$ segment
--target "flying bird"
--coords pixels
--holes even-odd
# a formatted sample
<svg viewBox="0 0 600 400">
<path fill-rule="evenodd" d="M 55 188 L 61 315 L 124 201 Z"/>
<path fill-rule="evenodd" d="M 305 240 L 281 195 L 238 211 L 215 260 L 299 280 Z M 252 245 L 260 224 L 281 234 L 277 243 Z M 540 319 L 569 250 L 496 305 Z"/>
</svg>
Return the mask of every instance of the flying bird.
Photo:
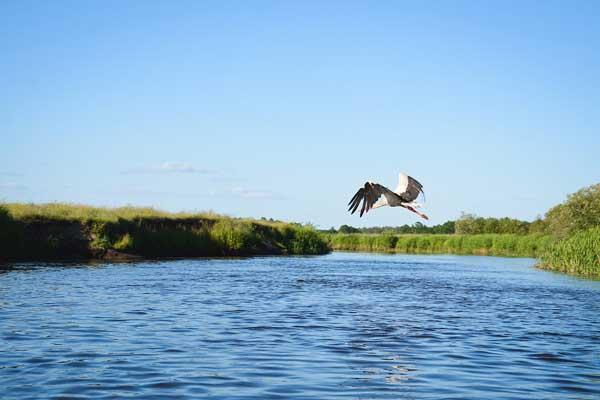
<svg viewBox="0 0 600 400">
<path fill-rule="evenodd" d="M 400 173 L 398 186 L 394 192 L 381 184 L 368 181 L 357 191 L 348 204 L 350 213 L 354 215 L 362 200 L 362 206 L 360 212 L 361 217 L 370 210 L 384 206 L 397 207 L 399 206 L 407 209 L 428 220 L 428 216 L 416 210 L 422 206 L 415 201 L 421 192 L 424 197 L 423 187 L 417 180 L 403 173 Z"/>
</svg>

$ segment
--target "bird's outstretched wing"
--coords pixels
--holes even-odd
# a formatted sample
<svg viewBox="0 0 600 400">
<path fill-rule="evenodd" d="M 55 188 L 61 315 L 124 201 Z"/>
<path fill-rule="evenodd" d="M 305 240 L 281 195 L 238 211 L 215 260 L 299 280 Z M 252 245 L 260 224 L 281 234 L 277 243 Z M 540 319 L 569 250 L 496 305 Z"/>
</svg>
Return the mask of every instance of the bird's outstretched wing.
<svg viewBox="0 0 600 400">
<path fill-rule="evenodd" d="M 398 186 L 394 192 L 401 197 L 402 201 L 410 203 L 417 199 L 417 198 L 421 192 L 425 196 L 422 185 L 415 179 L 403 173 L 399 173 L 399 182 Z"/>
<path fill-rule="evenodd" d="M 362 206 L 360 212 L 360 217 L 371 209 L 376 201 L 384 194 L 386 198 L 389 196 L 398 198 L 398 195 L 382 185 L 376 183 L 366 182 L 362 188 L 360 188 L 352 198 L 348 204 L 349 208 L 348 210 L 353 214 L 358 208 L 362 200 Z"/>
</svg>

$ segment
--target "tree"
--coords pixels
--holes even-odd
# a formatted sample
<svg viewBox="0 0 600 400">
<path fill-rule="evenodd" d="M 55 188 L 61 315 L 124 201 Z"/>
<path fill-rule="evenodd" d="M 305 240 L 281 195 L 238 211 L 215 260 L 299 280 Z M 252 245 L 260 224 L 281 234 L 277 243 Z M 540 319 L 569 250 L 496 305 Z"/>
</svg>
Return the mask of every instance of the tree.
<svg viewBox="0 0 600 400">
<path fill-rule="evenodd" d="M 537 233 L 544 233 L 548 231 L 548 225 L 546 221 L 540 216 L 539 216 L 529 225 L 528 229 L 528 233 L 534 234 Z"/>
<path fill-rule="evenodd" d="M 451 234 L 455 233 L 455 221 L 448 221 L 443 224 L 439 225 L 436 225 L 431 228 L 431 233 L 438 234 Z"/>
<path fill-rule="evenodd" d="M 456 233 L 461 234 L 475 234 L 482 233 L 483 229 L 483 219 L 478 217 L 473 214 L 468 214 L 463 212 L 460 218 L 456 221 L 455 226 Z"/>
<path fill-rule="evenodd" d="M 354 227 L 347 225 L 341 225 L 338 231 L 341 233 L 359 233 L 360 231 L 360 230 Z"/>
<path fill-rule="evenodd" d="M 562 237 L 569 235 L 575 232 L 595 227 L 600 226 L 600 184 L 596 184 L 584 188 L 568 196 L 565 202 L 554 207 L 546 213 L 545 221 L 549 233 Z"/>
<path fill-rule="evenodd" d="M 463 213 L 460 218 L 455 224 L 455 232 L 461 234 L 528 234 L 530 222 L 505 217 L 503 218 L 494 218 L 490 217 L 486 218 L 478 217 L 473 214 L 467 214 Z"/>
</svg>

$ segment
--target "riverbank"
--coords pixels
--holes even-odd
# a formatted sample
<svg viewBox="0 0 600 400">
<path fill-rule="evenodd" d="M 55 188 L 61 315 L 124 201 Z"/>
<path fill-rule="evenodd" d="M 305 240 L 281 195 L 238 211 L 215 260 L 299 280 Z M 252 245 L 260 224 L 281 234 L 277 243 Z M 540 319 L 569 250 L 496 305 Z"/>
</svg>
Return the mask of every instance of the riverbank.
<svg viewBox="0 0 600 400">
<path fill-rule="evenodd" d="M 484 234 L 478 235 L 438 234 L 421 235 L 365 234 L 333 234 L 328 236 L 328 241 L 333 250 L 362 251 L 389 252 L 424 254 L 447 254 L 529 257 L 538 258 L 550 245 L 553 239 L 548 235 Z"/>
<path fill-rule="evenodd" d="M 304 225 L 274 221 L 233 218 L 210 213 L 196 214 L 182 213 L 174 214 L 147 208 L 126 207 L 113 209 L 65 204 L 53 204 L 39 205 L 10 203 L 0 205 L 0 260 L 16 261 L 27 260 L 94 259 L 122 261 L 144 258 L 249 256 L 256 255 L 306 255 L 325 254 L 331 250 L 425 254 L 481 255 L 538 258 L 540 268 L 587 277 L 600 277 L 600 228 L 579 231 L 560 240 L 552 234 L 416 234 L 398 235 L 390 233 L 376 234 L 324 234 Z"/>
<path fill-rule="evenodd" d="M 442 254 L 475 255 L 536 258 L 540 260 L 538 267 L 549 270 L 581 276 L 595 278 L 600 277 L 600 228 L 596 228 L 580 232 L 561 240 L 549 234 L 530 234 L 526 235 L 508 234 L 479 234 L 471 235 L 449 234 L 402 235 L 386 234 L 327 234 L 327 240 L 332 250 L 372 252 L 384 252 L 418 254 Z"/>
<path fill-rule="evenodd" d="M 90 259 L 123 260 L 142 258 L 243 256 L 296 254 L 301 255 L 324 254 L 330 250 L 324 238 L 310 226 L 280 222 L 234 218 L 208 213 L 201 214 L 169 213 L 147 208 L 128 207 L 111 209 L 67 204 L 53 204 L 39 205 L 11 203 L 0 205 L 0 259 L 11 260 Z"/>
</svg>

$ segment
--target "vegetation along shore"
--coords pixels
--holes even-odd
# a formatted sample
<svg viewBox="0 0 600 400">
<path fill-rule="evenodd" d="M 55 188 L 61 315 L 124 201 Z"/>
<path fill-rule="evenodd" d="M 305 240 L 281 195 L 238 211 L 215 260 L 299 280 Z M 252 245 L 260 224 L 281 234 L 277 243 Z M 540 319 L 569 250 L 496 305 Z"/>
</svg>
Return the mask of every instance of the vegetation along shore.
<svg viewBox="0 0 600 400">
<path fill-rule="evenodd" d="M 279 222 L 233 218 L 207 213 L 201 214 L 169 213 L 147 208 L 124 207 L 114 209 L 55 203 L 42 205 L 9 203 L 0 205 L 0 259 L 11 260 L 43 260 L 76 258 L 126 260 L 141 257 L 155 258 L 166 257 L 241 256 L 295 254 L 307 255 L 328 253 L 329 248 L 323 236 L 309 226 Z"/>
<path fill-rule="evenodd" d="M 600 277 L 600 183 L 582 189 L 568 196 L 566 201 L 550 209 L 543 217 L 531 222 L 507 218 L 483 218 L 465 213 L 460 219 L 431 227 L 418 223 L 411 226 L 357 228 L 344 225 L 337 230 L 333 229 L 324 232 L 327 236 L 329 243 L 333 250 L 392 252 L 430 254 L 462 254 L 531 257 L 539 259 L 538 267 L 555 271 L 590 277 Z"/>
<path fill-rule="evenodd" d="M 397 235 L 389 233 L 381 234 L 336 234 L 328 236 L 330 245 L 335 250 L 358 251 L 393 252 L 421 254 L 449 254 L 538 257 L 543 254 L 552 242 L 552 237 L 547 235 L 484 234 L 474 235 L 419 234 Z"/>
<path fill-rule="evenodd" d="M 600 183 L 583 189 L 569 196 L 565 202 L 550 209 L 543 218 L 530 222 L 507 218 L 485 218 L 464 214 L 460 219 L 431 227 L 418 223 L 411 226 L 356 228 L 344 225 L 339 228 L 318 232 L 310 226 L 274 221 L 233 218 L 209 213 L 168 213 L 149 208 L 126 207 L 113 209 L 56 203 L 42 205 L 10 203 L 0 204 L 0 260 L 37 260 L 87 258 L 125 260 L 138 258 L 272 255 L 295 254 L 303 255 L 324 254 L 332 250 L 389 252 L 431 254 L 463 254 L 530 257 L 539 258 L 539 268 L 592 277 L 600 277 Z"/>
</svg>

